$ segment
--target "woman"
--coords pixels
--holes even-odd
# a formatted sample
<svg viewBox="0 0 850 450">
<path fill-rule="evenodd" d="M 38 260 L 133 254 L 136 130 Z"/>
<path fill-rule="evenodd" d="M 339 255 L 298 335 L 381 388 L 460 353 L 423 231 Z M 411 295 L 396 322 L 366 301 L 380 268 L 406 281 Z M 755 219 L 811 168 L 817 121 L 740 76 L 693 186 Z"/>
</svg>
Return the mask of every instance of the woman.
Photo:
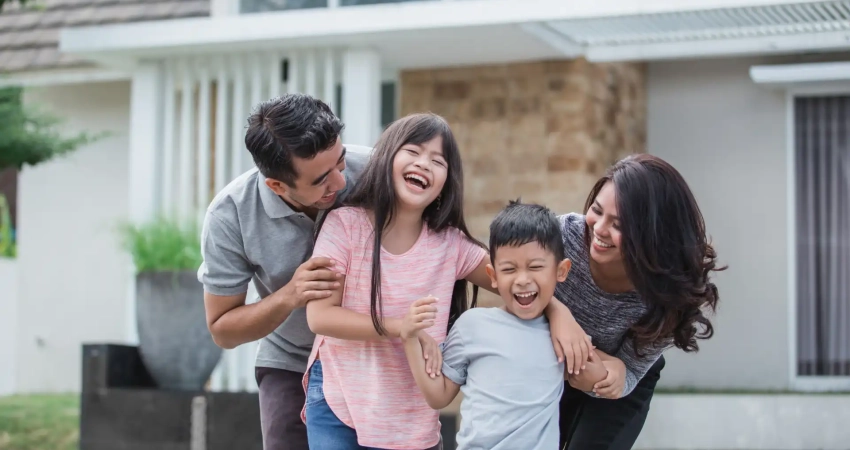
<svg viewBox="0 0 850 450">
<path fill-rule="evenodd" d="M 569 383 L 579 384 L 574 377 L 567 383 L 561 403 L 561 447 L 568 450 L 631 449 L 642 428 L 657 381 L 664 366 L 663 350 L 674 346 L 688 352 L 698 351 L 697 340 L 713 336 L 713 327 L 702 311 L 715 309 L 718 301 L 717 287 L 709 280 L 710 272 L 725 269 L 715 267 L 716 253 L 707 239 L 702 214 L 686 182 L 672 166 L 654 155 L 640 154 L 627 157 L 615 164 L 595 185 L 588 196 L 584 215 L 568 214 L 561 217 L 563 239 L 573 268 L 567 280 L 558 286 L 556 297 L 564 303 L 598 350 L 615 357 L 623 363 L 608 366 L 608 376 L 587 393 L 575 389 Z"/>
</svg>

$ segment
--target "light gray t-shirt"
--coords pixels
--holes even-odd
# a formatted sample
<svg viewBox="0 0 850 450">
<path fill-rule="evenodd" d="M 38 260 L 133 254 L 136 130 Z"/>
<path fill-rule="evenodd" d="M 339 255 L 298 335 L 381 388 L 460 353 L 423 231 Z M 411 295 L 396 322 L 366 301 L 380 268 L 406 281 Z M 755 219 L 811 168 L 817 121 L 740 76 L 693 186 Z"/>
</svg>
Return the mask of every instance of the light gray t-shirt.
<svg viewBox="0 0 850 450">
<path fill-rule="evenodd" d="M 455 323 L 441 347 L 443 351 L 443 375 L 460 386 L 464 396 L 460 408 L 462 418 L 460 431 L 457 436 L 458 450 L 471 449 L 500 449 L 557 450 L 559 443 L 559 403 L 564 387 L 564 364 L 558 362 L 551 341 L 548 321 L 545 316 L 530 320 L 521 319 L 499 308 L 474 308 L 463 313 Z"/>
<path fill-rule="evenodd" d="M 203 262 L 198 271 L 198 278 L 206 290 L 215 295 L 230 296 L 246 293 L 252 279 L 260 298 L 264 298 L 287 284 L 298 267 L 311 256 L 313 248 L 314 221 L 305 214 L 295 211 L 265 185 L 265 177 L 255 168 L 241 175 L 225 187 L 212 201 L 206 212 L 202 233 L 202 252 Z M 305 307 L 294 311 L 275 331 L 260 341 L 256 357 L 256 366 L 282 369 L 304 373 L 315 335 L 307 325 Z M 346 145 L 346 167 L 343 173 L 346 179 L 346 187 L 338 198 L 344 199 L 360 175 L 369 157 L 370 148 Z"/>
</svg>

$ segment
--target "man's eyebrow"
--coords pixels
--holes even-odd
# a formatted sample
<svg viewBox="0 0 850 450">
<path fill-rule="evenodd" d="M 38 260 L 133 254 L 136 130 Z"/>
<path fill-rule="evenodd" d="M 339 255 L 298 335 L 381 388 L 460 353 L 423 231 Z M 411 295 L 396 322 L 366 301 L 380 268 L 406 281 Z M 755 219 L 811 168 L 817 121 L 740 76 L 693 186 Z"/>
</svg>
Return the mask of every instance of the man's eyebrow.
<svg viewBox="0 0 850 450">
<path fill-rule="evenodd" d="M 333 169 L 330 169 L 315 179 L 311 184 L 311 185 L 315 186 L 319 184 L 324 181 L 324 180 L 329 174 Z M 344 146 L 340 157 L 338 161 L 337 160 L 337 165 L 341 164 L 343 162 L 346 155 L 347 150 Z"/>
</svg>

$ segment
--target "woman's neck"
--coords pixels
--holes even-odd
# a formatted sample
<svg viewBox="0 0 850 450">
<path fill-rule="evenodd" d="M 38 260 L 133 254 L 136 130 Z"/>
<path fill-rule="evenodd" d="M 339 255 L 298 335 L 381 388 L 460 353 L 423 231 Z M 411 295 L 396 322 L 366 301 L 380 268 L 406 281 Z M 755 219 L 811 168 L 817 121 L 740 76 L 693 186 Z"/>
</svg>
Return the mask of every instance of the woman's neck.
<svg viewBox="0 0 850 450">
<path fill-rule="evenodd" d="M 615 294 L 633 291 L 634 287 L 626 272 L 623 262 L 617 262 L 605 264 L 598 263 L 590 257 L 590 269 L 592 277 L 596 285 L 605 292 Z"/>
</svg>

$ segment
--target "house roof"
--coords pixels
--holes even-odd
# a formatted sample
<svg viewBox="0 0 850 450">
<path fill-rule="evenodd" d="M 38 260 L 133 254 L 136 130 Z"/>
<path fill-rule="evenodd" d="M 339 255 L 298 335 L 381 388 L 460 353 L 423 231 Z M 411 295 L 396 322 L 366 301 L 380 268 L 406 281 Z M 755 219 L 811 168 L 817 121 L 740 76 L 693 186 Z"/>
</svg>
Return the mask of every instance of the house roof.
<svg viewBox="0 0 850 450">
<path fill-rule="evenodd" d="M 29 0 L 31 5 L 23 8 L 15 2 L 7 2 L 0 14 L 0 73 L 87 66 L 92 64 L 78 57 L 60 53 L 58 48 L 60 29 L 66 27 L 89 26 L 205 16 L 209 16 L 210 0 Z"/>
</svg>

